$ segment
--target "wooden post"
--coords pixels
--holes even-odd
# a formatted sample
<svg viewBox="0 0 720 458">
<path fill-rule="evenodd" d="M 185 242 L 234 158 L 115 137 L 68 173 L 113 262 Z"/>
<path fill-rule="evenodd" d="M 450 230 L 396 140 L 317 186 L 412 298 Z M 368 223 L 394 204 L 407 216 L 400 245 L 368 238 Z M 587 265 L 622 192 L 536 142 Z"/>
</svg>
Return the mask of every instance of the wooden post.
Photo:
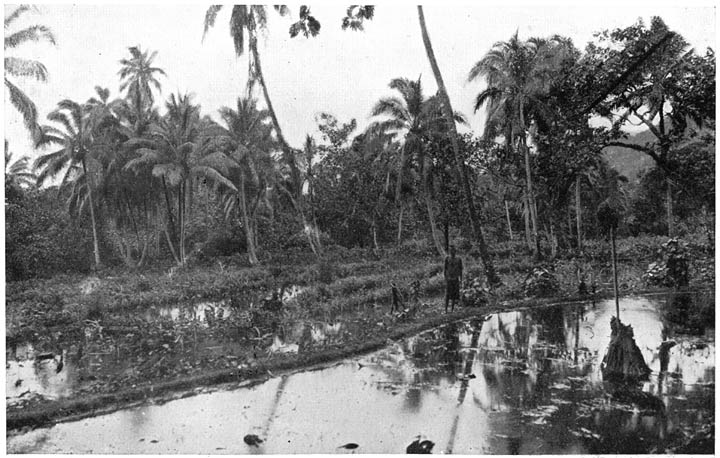
<svg viewBox="0 0 720 458">
<path fill-rule="evenodd" d="M 619 299 L 617 269 L 616 249 L 615 244 L 615 231 L 613 227 L 611 227 L 610 230 L 611 245 L 612 263 L 613 273 L 614 293 L 616 308 L 616 316 L 620 322 Z"/>
</svg>

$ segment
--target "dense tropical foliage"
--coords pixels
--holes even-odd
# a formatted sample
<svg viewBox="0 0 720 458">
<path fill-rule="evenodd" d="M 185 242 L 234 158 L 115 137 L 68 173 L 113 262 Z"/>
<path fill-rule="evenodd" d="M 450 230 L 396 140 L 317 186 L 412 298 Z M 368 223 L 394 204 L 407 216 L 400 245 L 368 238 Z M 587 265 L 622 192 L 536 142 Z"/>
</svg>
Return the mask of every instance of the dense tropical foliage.
<svg viewBox="0 0 720 458">
<path fill-rule="evenodd" d="M 389 83 L 392 94 L 378 100 L 368 116 L 368 128 L 359 131 L 357 120 L 340 120 L 325 112 L 316 117 L 320 138 L 307 137 L 301 148 L 289 145 L 280 126 L 261 67 L 258 41 L 267 26 L 268 7 L 239 5 L 230 8 L 230 30 L 236 55 L 248 57 L 248 87 L 216 113 L 205 113 L 189 94 L 162 95 L 163 69 L 154 65 L 157 53 L 134 45 L 120 61 L 117 99 L 99 85 L 86 103 L 62 99 L 42 127 L 33 118 L 29 99 L 13 96 L 39 144 L 48 147 L 31 168 L 26 157 L 14 162 L 6 141 L 6 190 L 8 243 L 38 252 L 52 239 L 76 230 L 75 244 L 87 244 L 79 253 L 92 253 L 92 259 L 71 263 L 76 270 L 115 266 L 134 269 L 166 265 L 211 262 L 221 257 L 252 265 L 275 262 L 279 255 L 308 253 L 319 261 L 335 247 L 368 249 L 377 257 L 385 247 L 426 241 L 439 258 L 453 239 L 483 262 L 487 279 L 494 284 L 493 245 L 523 236 L 527 250 L 536 260 L 583 252 L 585 240 L 600 237 L 595 212 L 601 202 L 611 200 L 623 212 L 619 235 L 646 233 L 681 235 L 700 227 L 710 233 L 714 216 L 715 52 L 695 52 L 657 17 L 648 26 L 640 21 L 626 28 L 599 32 L 583 51 L 562 36 L 521 38 L 517 33 L 483 52 L 469 72 L 469 80 L 485 83 L 475 100 L 475 110 L 487 112 L 483 135 L 457 132 L 467 120 L 453 111 L 434 54 L 421 6 L 418 10 L 423 40 L 439 90 L 426 96 L 421 77 L 399 75 Z M 8 26 L 29 8 L 20 7 L 6 18 L 6 51 L 30 40 L 55 41 L 47 27 L 37 26 L 8 35 Z M 6 59 L 6 85 L 13 95 L 19 90 L 7 77 L 31 76 L 43 80 L 47 72 L 38 61 Z M 40 266 L 10 255 L 7 270 L 10 279 L 51 275 L 53 262 Z M 290 24 L 290 36 L 314 37 L 320 33 L 320 22 L 303 6 L 297 22 Z M 353 5 L 342 22 L 343 29 L 359 30 L 375 15 L 373 7 Z M 617 155 L 645 154 L 654 162 L 642 176 L 629 174 Z M 205 17 L 205 33 L 214 25 L 222 6 L 212 6 Z M 647 131 L 630 135 L 624 129 L 628 121 L 645 126 Z M 29 236 L 35 224 L 44 234 L 41 241 Z M 47 203 L 54 196 L 65 204 L 55 209 Z M 47 229 L 49 213 L 56 213 L 52 231 Z M 274 7 L 279 16 L 287 16 L 287 7 Z M 256 100 L 255 85 L 261 88 L 262 101 Z"/>
</svg>

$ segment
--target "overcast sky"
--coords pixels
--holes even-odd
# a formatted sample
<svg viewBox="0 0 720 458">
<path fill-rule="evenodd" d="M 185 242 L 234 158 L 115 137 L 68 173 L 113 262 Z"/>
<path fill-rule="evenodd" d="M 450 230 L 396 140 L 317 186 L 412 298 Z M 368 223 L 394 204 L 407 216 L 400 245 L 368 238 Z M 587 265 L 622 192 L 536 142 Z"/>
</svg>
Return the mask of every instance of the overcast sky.
<svg viewBox="0 0 720 458">
<path fill-rule="evenodd" d="M 81 102 L 93 95 L 96 84 L 111 89 L 111 97 L 118 97 L 118 60 L 129 55 L 126 47 L 136 45 L 159 52 L 155 64 L 165 70 L 168 76 L 162 79 L 161 101 L 174 92 L 192 92 L 205 113 L 217 119 L 216 110 L 222 106 L 233 106 L 237 97 L 244 92 L 247 72 L 246 57 L 235 57 L 228 29 L 229 6 L 221 11 L 215 27 L 201 43 L 206 4 L 173 5 L 169 4 L 113 6 L 98 4 L 55 4 L 40 6 L 40 13 L 28 14 L 18 25 L 38 23 L 51 27 L 57 39 L 57 46 L 27 44 L 17 50 L 19 56 L 41 60 L 47 66 L 50 76 L 46 84 L 20 80 L 19 84 L 38 106 L 42 121 L 61 99 L 69 98 Z M 262 66 L 278 118 L 290 143 L 299 147 L 306 133 L 316 133 L 315 114 L 328 111 L 343 121 L 356 118 L 361 128 L 367 124 L 371 107 L 380 97 L 393 94 L 386 86 L 393 77 L 422 78 L 427 96 L 437 90 L 421 39 L 416 7 L 409 3 L 382 3 L 376 9 L 376 16 L 361 33 L 339 30 L 345 7 L 324 3 L 310 8 L 323 25 L 319 37 L 289 39 L 288 28 L 293 19 L 279 17 L 271 10 L 268 34 L 261 41 Z M 559 34 L 571 37 L 581 50 L 597 30 L 629 26 L 641 17 L 648 23 L 652 15 L 659 15 L 701 53 L 708 46 L 715 48 L 715 11 L 710 2 L 691 2 L 691 6 L 675 7 L 659 2 L 594 2 L 589 8 L 556 3 L 519 6 L 507 1 L 500 4 L 456 3 L 451 8 L 434 3 L 425 7 L 425 15 L 433 45 L 454 108 L 467 116 L 475 132 L 480 132 L 484 116 L 472 112 L 474 96 L 483 88 L 481 82 L 466 83 L 468 71 L 496 41 L 508 39 L 517 29 L 521 38 Z M 35 157 L 20 117 L 7 102 L 7 90 L 5 94 L 5 134 L 16 157 L 25 154 Z M 293 18 L 297 16 L 297 6 L 292 7 Z M 5 14 L 14 8 L 6 5 Z"/>
</svg>

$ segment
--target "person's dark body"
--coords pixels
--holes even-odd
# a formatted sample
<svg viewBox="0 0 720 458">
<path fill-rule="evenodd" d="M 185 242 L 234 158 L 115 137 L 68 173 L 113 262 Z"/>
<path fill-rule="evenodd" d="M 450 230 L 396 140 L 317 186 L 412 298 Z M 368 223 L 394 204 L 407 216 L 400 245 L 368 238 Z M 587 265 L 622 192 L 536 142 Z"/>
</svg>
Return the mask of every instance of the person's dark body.
<svg viewBox="0 0 720 458">
<path fill-rule="evenodd" d="M 402 300 L 402 295 L 399 290 L 399 289 L 394 282 L 391 282 L 392 303 L 391 306 L 391 313 L 393 313 L 397 310 L 398 311 L 402 310 L 403 301 Z"/>
<path fill-rule="evenodd" d="M 449 303 L 452 303 L 451 311 L 454 311 L 455 304 L 459 302 L 459 297 L 460 283 L 463 272 L 462 260 L 456 256 L 456 251 L 454 246 L 450 246 L 450 255 L 445 259 L 444 268 L 444 276 L 446 283 L 445 308 L 445 312 L 447 312 Z"/>
</svg>

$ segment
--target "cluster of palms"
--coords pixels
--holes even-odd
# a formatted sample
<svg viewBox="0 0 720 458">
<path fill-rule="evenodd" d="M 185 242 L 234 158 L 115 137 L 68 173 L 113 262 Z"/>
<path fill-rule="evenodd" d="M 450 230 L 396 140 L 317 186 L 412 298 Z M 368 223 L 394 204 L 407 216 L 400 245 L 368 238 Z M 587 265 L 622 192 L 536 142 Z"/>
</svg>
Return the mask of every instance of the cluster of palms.
<svg viewBox="0 0 720 458">
<path fill-rule="evenodd" d="M 373 106 L 370 126 L 345 146 L 335 145 L 338 154 L 319 157 L 327 149 L 308 137 L 302 150 L 289 145 L 278 121 L 262 69 L 258 38 L 267 25 L 268 7 L 235 5 L 230 9 L 230 30 L 236 55 L 247 57 L 248 79 L 246 94 L 230 107 L 219 109 L 219 123 L 204 114 L 189 94 L 171 94 L 160 111 L 156 100 L 164 70 L 152 65 L 157 55 L 132 46 L 119 71 L 121 97 L 111 100 L 109 90 L 96 86 L 96 94 L 84 103 L 62 100 L 48 117 L 50 124 L 39 126 L 35 106 L 9 78 L 28 77 L 44 80 L 47 73 L 41 63 L 6 56 L 6 83 L 12 103 L 20 110 L 37 145 L 53 149 L 35 162 L 39 185 L 58 179 L 72 213 L 88 213 L 92 225 L 95 263 L 101 265 L 100 226 L 129 266 L 145 264 L 151 241 L 158 250 L 163 239 L 172 258 L 180 265 L 188 259 L 187 229 L 193 220 L 193 203 L 199 192 L 221 204 L 225 217 L 243 228 L 249 263 L 258 263 L 258 225 L 263 212 L 273 219 L 274 207 L 281 202 L 293 215 L 314 254 L 322 254 L 321 229 L 320 200 L 327 199 L 328 182 L 342 178 L 370 197 L 351 201 L 349 216 L 361 214 L 370 227 L 376 249 L 381 221 L 393 207 L 397 217 L 397 243 L 402 241 L 404 216 L 415 197 L 439 256 L 446 253 L 449 206 L 443 188 L 452 185 L 466 211 L 452 209 L 468 218 L 455 224 L 469 226 L 490 284 L 498 280 L 486 245 L 477 206 L 479 170 L 492 173 L 490 162 L 500 163 L 507 190 L 497 185 L 494 193 L 503 194 L 510 238 L 512 233 L 508 200 L 518 199 L 529 250 L 540 256 L 540 224 L 548 223 L 552 234 L 556 208 L 569 209 L 568 190 L 574 185 L 578 248 L 582 247 L 581 190 L 583 179 L 604 175 L 600 154 L 609 136 L 587 126 L 591 116 L 608 116 L 618 127 L 643 106 L 651 106 L 648 123 L 664 149 L 658 155 L 651 147 L 629 146 L 649 154 L 662 166 L 674 131 L 651 121 L 673 95 L 662 93 L 680 85 L 677 80 L 651 81 L 650 91 L 646 90 L 648 77 L 633 71 L 656 50 L 664 24 L 658 24 L 653 36 L 637 38 L 638 50 L 609 57 L 604 51 L 582 55 L 566 37 L 520 39 L 517 33 L 507 41 L 498 42 L 469 70 L 468 81 L 485 80 L 486 86 L 475 99 L 475 110 L 487 109 L 484 135 L 488 151 L 470 151 L 456 129 L 467 120 L 453 111 L 429 37 L 422 7 L 417 10 L 424 45 L 438 89 L 431 97 L 424 96 L 421 79 L 393 78 L 389 87 L 400 95 L 382 98 Z M 6 52 L 27 41 L 55 41 L 47 27 L 34 26 L 5 36 Z M 305 5 L 290 29 L 291 36 L 316 36 L 321 25 Z M 374 12 L 371 6 L 352 5 L 341 27 L 359 31 Z M 31 177 L 25 157 L 11 166 L 6 142 L 6 179 L 25 187 Z M 222 6 L 211 6 L 205 16 L 205 34 L 213 27 Z M 22 6 L 6 17 L 6 29 L 29 8 Z M 602 66 L 611 84 L 595 84 L 592 79 Z M 442 241 L 437 226 L 437 216 L 443 213 L 446 241 Z M 258 86 L 266 108 L 259 108 L 253 96 Z M 685 48 L 684 41 L 672 42 L 676 56 Z M 283 17 L 290 11 L 280 4 L 273 9 Z M 616 116 L 623 103 L 631 105 L 624 115 Z M 682 100 L 688 106 L 700 106 L 697 100 Z M 356 155 L 356 162 L 342 157 Z M 538 202 L 538 188 L 545 197 Z"/>
<path fill-rule="evenodd" d="M 101 264 L 96 213 L 101 206 L 108 208 L 108 222 L 119 234 L 123 228 L 132 228 L 137 238 L 135 248 L 121 237 L 116 241 L 128 263 L 143 263 L 151 235 L 163 233 L 173 259 L 181 265 L 187 259 L 186 230 L 194 196 L 204 187 L 210 188 L 224 200 L 228 216 L 241 213 L 246 232 L 251 263 L 256 262 L 254 221 L 258 206 L 277 172 L 272 156 L 275 146 L 268 120 L 268 112 L 258 108 L 254 100 L 239 97 L 236 108 L 223 107 L 220 111 L 221 125 L 202 115 L 199 107 L 188 94 L 172 94 L 165 104 L 165 113 L 160 115 L 154 103 L 154 91 L 160 88 L 158 77 L 165 72 L 151 65 L 156 55 L 133 46 L 130 58 L 121 61 L 121 88 L 126 96 L 110 101 L 108 89 L 96 88 L 97 96 L 82 104 L 68 100 L 62 100 L 48 118 L 53 124 L 42 126 L 39 145 L 52 145 L 59 149 L 39 157 L 34 166 L 39 170 L 38 184 L 60 177 L 60 188 L 69 188 L 70 211 L 88 209 L 93 227 L 95 262 Z M 139 260 L 132 259 L 133 251 L 141 256 Z"/>
</svg>

